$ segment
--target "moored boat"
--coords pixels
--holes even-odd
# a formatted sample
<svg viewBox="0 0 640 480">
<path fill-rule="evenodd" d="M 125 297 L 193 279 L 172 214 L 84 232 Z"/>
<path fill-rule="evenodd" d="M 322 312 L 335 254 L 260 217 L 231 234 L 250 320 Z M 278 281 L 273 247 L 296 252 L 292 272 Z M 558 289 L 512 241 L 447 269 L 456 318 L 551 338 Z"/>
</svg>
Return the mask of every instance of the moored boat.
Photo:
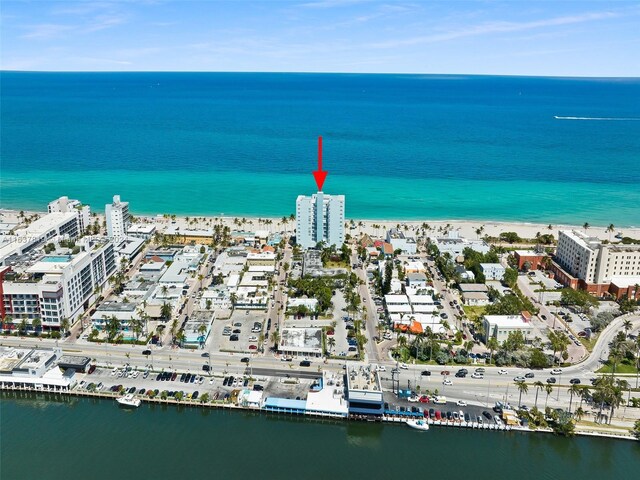
<svg viewBox="0 0 640 480">
<path fill-rule="evenodd" d="M 407 420 L 406 423 L 409 427 L 413 428 L 418 430 L 425 431 L 429 430 L 429 426 L 427 421 L 423 420 Z"/>
<path fill-rule="evenodd" d="M 120 406 L 126 407 L 129 408 L 136 408 L 140 406 L 141 402 L 141 400 L 137 398 L 132 394 L 128 394 L 124 396 L 116 399 L 116 400 Z"/>
</svg>

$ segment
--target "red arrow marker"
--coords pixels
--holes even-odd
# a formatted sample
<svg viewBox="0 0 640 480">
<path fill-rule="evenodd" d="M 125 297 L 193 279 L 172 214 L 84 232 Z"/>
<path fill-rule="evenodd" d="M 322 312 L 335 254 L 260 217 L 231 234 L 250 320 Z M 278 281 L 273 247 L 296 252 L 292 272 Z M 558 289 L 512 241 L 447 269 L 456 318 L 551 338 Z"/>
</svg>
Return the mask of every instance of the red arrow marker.
<svg viewBox="0 0 640 480">
<path fill-rule="evenodd" d="M 322 187 L 327 176 L 329 172 L 325 171 L 322 171 L 322 136 L 318 136 L 318 170 L 312 172 L 314 176 L 318 189 L 318 191 L 322 191 Z"/>
</svg>

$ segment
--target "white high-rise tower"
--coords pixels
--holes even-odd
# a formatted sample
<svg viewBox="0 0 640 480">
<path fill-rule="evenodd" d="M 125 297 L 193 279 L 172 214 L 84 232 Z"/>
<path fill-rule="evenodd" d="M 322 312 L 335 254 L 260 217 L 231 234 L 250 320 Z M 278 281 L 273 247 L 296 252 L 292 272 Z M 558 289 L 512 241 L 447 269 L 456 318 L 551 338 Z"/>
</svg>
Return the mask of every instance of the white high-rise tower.
<svg viewBox="0 0 640 480">
<path fill-rule="evenodd" d="M 115 195 L 113 198 L 113 204 L 105 204 L 105 213 L 108 237 L 117 238 L 124 240 L 130 223 L 129 204 L 128 202 L 122 202 L 119 195 Z"/>
<path fill-rule="evenodd" d="M 297 243 L 305 248 L 315 247 L 318 242 L 325 242 L 328 246 L 333 245 L 340 249 L 344 241 L 344 225 L 345 199 L 344 195 L 327 195 L 321 191 L 310 196 L 299 195 L 296 202 L 296 235 Z"/>
</svg>

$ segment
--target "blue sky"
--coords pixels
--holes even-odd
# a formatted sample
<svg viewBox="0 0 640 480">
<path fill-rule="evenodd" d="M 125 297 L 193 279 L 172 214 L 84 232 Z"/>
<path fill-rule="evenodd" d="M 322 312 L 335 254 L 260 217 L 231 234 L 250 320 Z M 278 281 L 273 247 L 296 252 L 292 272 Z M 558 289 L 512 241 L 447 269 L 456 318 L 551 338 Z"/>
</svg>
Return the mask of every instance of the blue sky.
<svg viewBox="0 0 640 480">
<path fill-rule="evenodd" d="M 53 0 L 16 1 L 2 0 L 0 68 L 13 70 L 150 71 L 260 71 L 438 73 L 576 76 L 640 76 L 640 1 L 443 1 L 302 0 L 298 1 L 163 1 L 159 0 L 66 2 Z"/>
</svg>

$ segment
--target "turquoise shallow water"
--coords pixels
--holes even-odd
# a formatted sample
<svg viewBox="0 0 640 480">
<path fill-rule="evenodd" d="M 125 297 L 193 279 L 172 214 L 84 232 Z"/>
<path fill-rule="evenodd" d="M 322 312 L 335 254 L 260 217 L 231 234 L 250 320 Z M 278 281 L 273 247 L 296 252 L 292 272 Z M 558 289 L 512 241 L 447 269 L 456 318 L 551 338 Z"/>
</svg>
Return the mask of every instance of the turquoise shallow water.
<svg viewBox="0 0 640 480">
<path fill-rule="evenodd" d="M 99 210 L 117 193 L 130 202 L 134 213 L 213 214 L 279 216 L 292 214 L 297 194 L 313 192 L 318 135 L 324 136 L 325 168 L 329 172 L 324 191 L 347 194 L 347 217 L 378 219 L 475 219 L 627 226 L 640 226 L 640 179 L 640 80 L 400 75 L 153 73 L 33 73 L 1 72 L 1 206 L 7 208 L 41 208 L 59 194 L 78 198 Z M 555 116 L 593 120 L 559 119 Z"/>
<path fill-rule="evenodd" d="M 197 409 L 182 409 L 145 404 L 135 411 L 120 410 L 113 401 L 72 398 L 65 403 L 28 395 L 18 399 L 10 394 L 0 394 L 0 476 L 4 479 L 76 479 L 149 478 L 164 479 L 189 478 L 332 479 L 375 478 L 412 478 L 417 477 L 485 480 L 506 479 L 634 479 L 640 467 L 640 447 L 637 442 L 592 438 L 567 439 L 542 434 L 504 433 L 433 427 L 429 432 L 417 432 L 404 426 L 361 423 L 325 423 L 299 418 Z"/>
</svg>

